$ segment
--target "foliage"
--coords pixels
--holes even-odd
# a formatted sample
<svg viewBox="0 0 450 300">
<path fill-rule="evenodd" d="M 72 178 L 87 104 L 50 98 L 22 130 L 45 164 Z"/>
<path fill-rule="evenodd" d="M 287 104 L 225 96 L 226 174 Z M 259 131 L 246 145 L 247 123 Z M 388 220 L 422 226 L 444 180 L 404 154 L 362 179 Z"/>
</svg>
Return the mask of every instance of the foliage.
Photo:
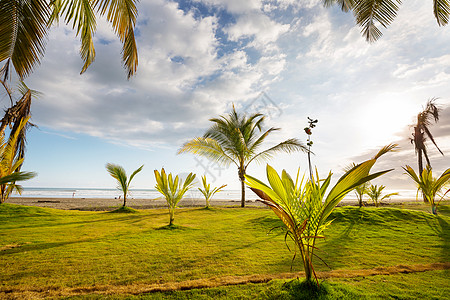
<svg viewBox="0 0 450 300">
<path fill-rule="evenodd" d="M 431 206 L 432 212 L 435 215 L 437 215 L 437 208 L 440 202 L 450 191 L 450 189 L 445 192 L 441 194 L 443 190 L 450 182 L 450 168 L 444 171 L 439 178 L 433 178 L 432 170 L 428 165 L 419 177 L 412 168 L 408 164 L 403 168 L 406 172 L 417 185 L 417 197 L 420 191 L 427 203 L 429 202 Z M 440 199 L 436 201 L 436 197 L 440 197 Z"/>
<path fill-rule="evenodd" d="M 238 169 L 238 175 L 241 182 L 241 206 L 245 207 L 245 186 L 244 184 L 246 171 L 250 163 L 254 161 L 264 161 L 270 158 L 276 153 L 280 152 L 307 151 L 306 147 L 301 144 L 301 142 L 294 138 L 282 142 L 272 147 L 260 152 L 257 151 L 269 134 L 280 129 L 272 127 L 264 131 L 263 128 L 264 115 L 257 113 L 249 116 L 238 114 L 234 106 L 230 114 L 209 120 L 214 123 L 207 131 L 203 137 L 198 137 L 185 143 L 178 152 L 178 154 L 188 152 L 202 156 L 227 166 L 234 163 Z"/>
<path fill-rule="evenodd" d="M 437 98 L 433 98 L 428 101 L 424 110 L 417 115 L 417 122 L 414 128 L 413 138 L 411 139 L 411 143 L 414 144 L 415 150 L 418 157 L 418 162 L 419 174 L 422 174 L 423 170 L 423 156 L 426 158 L 427 166 L 432 167 L 428 156 L 428 152 L 426 144 L 427 139 L 430 139 L 441 154 L 443 155 L 443 152 L 439 148 L 436 143 L 433 136 L 430 131 L 431 121 L 439 122 L 439 113 L 440 109 L 436 106 L 434 102 Z"/>
<path fill-rule="evenodd" d="M 115 164 L 110 163 L 106 163 L 106 168 L 108 172 L 113 178 L 117 180 L 117 184 L 118 184 L 117 188 L 123 192 L 123 207 L 127 206 L 126 205 L 126 199 L 129 192 L 129 190 L 131 182 L 135 175 L 141 171 L 143 167 L 143 165 L 141 166 L 132 173 L 129 179 L 127 177 L 126 172 L 123 167 Z"/>
<path fill-rule="evenodd" d="M 361 32 L 368 42 L 374 42 L 380 38 L 382 34 L 378 26 L 386 28 L 391 24 L 396 17 L 401 4 L 401 0 L 322 0 L 325 6 L 337 5 L 345 12 L 352 11 L 355 17 L 358 26 L 362 27 Z M 433 12 L 439 26 L 444 26 L 448 24 L 450 11 L 450 1 L 446 0 L 433 0 Z"/>
<path fill-rule="evenodd" d="M 174 179 L 171 172 L 168 177 L 163 167 L 160 173 L 158 170 L 154 170 L 155 177 L 157 183 L 155 187 L 166 199 L 168 205 L 169 213 L 169 226 L 173 225 L 175 209 L 185 193 L 193 186 L 193 182 L 196 176 L 195 174 L 189 173 L 183 184 L 183 180 L 179 179 L 178 174 Z"/>
<path fill-rule="evenodd" d="M 246 176 L 248 186 L 261 198 L 263 203 L 269 206 L 287 227 L 286 236 L 290 237 L 295 243 L 294 258 L 298 251 L 303 263 L 306 279 L 310 282 L 313 275 L 317 279 L 313 265 L 313 258 L 318 256 L 314 253 L 316 248 L 316 239 L 323 238 L 323 231 L 330 225 L 331 221 L 327 219 L 338 203 L 351 191 L 356 187 L 366 182 L 384 174 L 392 170 L 379 172 L 369 175 L 370 170 L 380 156 L 392 150 L 396 145 L 392 144 L 382 148 L 374 158 L 357 165 L 342 176 L 325 198 L 325 194 L 330 184 L 332 175 L 331 171 L 325 180 L 320 179 L 318 173 L 303 184 L 304 178 L 299 181 L 299 171 L 295 183 L 290 176 L 284 169 L 281 178 L 273 168 L 267 165 L 267 176 L 270 186 L 251 176 Z"/>
<path fill-rule="evenodd" d="M 0 138 L 0 204 L 5 202 L 9 197 L 13 191 L 17 191 L 20 195 L 22 191 L 22 187 L 15 182 L 19 181 L 29 180 L 37 175 L 33 172 L 21 172 L 20 168 L 23 162 L 24 158 L 19 155 L 20 153 L 16 151 L 18 138 L 19 135 L 22 131 L 29 119 L 30 118 L 26 118 L 17 125 L 17 130 L 11 132 L 7 142 L 4 139 L 4 135 L 1 133 Z"/>
<path fill-rule="evenodd" d="M 387 199 L 388 199 L 392 196 L 400 194 L 396 192 L 395 193 L 391 193 L 387 194 L 382 197 L 381 198 L 382 192 L 385 188 L 385 186 L 383 185 L 379 186 L 379 187 L 376 185 L 373 185 L 372 184 L 367 188 L 366 193 L 371 200 L 375 203 L 376 207 L 378 207 L 382 200 Z"/>
<path fill-rule="evenodd" d="M 81 73 L 83 73 L 95 59 L 94 36 L 96 29 L 96 18 L 104 16 L 113 28 L 123 45 L 122 52 L 122 60 L 129 79 L 136 71 L 138 61 L 137 48 L 135 40 L 134 31 L 137 15 L 136 0 L 120 0 L 116 1 L 102 0 L 95 1 L 89 0 L 80 1 L 72 0 L 59 0 L 51 1 L 39 0 L 29 1 L 1 0 L 0 5 L 0 27 L 2 31 L 0 38 L 0 62 L 6 61 L 0 71 L 5 80 L 9 75 L 12 65 L 21 79 L 30 74 L 39 63 L 45 51 L 45 40 L 52 25 L 58 23 L 61 17 L 66 24 L 71 24 L 77 35 L 81 40 L 81 46 L 80 53 L 84 63 Z"/>
<path fill-rule="evenodd" d="M 357 198 L 359 207 L 361 208 L 363 205 L 363 198 L 367 191 L 370 182 L 366 182 L 362 184 L 356 187 L 355 187 L 354 191 Z M 355 163 L 351 163 L 350 165 L 345 168 L 344 167 L 344 171 L 348 171 L 355 167 L 356 165 Z"/>
<path fill-rule="evenodd" d="M 203 190 L 202 188 L 198 188 L 199 191 L 204 195 L 206 202 L 206 207 L 209 207 L 210 205 L 210 200 L 214 194 L 218 192 L 222 189 L 227 186 L 226 184 L 219 187 L 216 187 L 211 190 L 211 188 L 210 184 L 208 184 L 206 180 L 206 176 L 202 176 L 202 180 Z"/>
</svg>

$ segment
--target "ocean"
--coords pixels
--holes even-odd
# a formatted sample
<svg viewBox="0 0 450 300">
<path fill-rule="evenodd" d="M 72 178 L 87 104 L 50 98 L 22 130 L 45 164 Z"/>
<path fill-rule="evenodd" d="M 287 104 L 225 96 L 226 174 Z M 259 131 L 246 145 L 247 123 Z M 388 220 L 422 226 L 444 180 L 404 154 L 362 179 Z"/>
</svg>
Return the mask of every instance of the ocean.
<svg viewBox="0 0 450 300">
<path fill-rule="evenodd" d="M 23 190 L 22 195 L 14 194 L 10 197 L 22 197 L 45 198 L 101 198 L 112 199 L 120 196 L 123 194 L 117 189 L 93 188 L 37 188 L 25 187 Z M 132 189 L 129 194 L 129 198 L 142 199 L 150 199 L 161 198 L 162 196 L 156 189 Z M 212 199 L 235 200 L 240 200 L 241 194 L 241 190 L 222 190 L 214 195 Z M 383 195 L 394 192 L 399 192 L 400 195 L 392 197 L 392 200 L 416 199 L 416 191 L 412 190 L 385 190 Z M 193 199 L 202 199 L 204 195 L 196 188 L 190 190 L 185 194 L 184 198 Z M 249 200 L 254 200 L 258 198 L 256 196 L 251 190 L 246 190 L 246 198 Z M 357 199 L 356 198 L 353 192 L 347 195 L 346 199 L 351 200 Z"/>
<path fill-rule="evenodd" d="M 124 195 L 117 189 L 93 188 L 38 188 L 24 187 L 21 195 L 15 194 L 11 195 L 11 197 L 22 197 L 45 198 L 101 198 L 112 199 Z M 128 197 L 138 199 L 151 199 L 160 198 L 163 196 L 155 189 L 131 189 L 129 193 Z M 215 194 L 213 198 L 229 200 L 240 200 L 240 190 L 223 190 Z M 185 194 L 184 198 L 203 198 L 203 194 L 196 188 L 190 190 Z M 252 191 L 247 191 L 248 196 L 252 195 L 256 199 Z"/>
</svg>

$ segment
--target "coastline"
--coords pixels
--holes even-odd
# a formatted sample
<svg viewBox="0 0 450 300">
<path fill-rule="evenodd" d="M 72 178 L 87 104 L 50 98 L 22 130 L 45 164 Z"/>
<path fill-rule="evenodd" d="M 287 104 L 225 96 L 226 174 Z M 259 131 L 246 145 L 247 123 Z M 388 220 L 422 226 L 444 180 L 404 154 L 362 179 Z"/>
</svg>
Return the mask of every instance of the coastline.
<svg viewBox="0 0 450 300">
<path fill-rule="evenodd" d="M 96 211 L 111 211 L 124 204 L 122 199 L 106 198 L 62 198 L 40 197 L 24 197 L 17 196 L 8 198 L 7 203 L 29 206 L 44 207 L 65 210 Z M 156 209 L 167 208 L 167 203 L 165 199 L 161 197 L 153 199 L 137 199 L 131 198 L 127 200 L 126 206 L 136 209 Z M 205 207 L 205 199 L 197 198 L 184 198 L 179 202 L 178 207 L 182 208 Z M 220 199 L 212 199 L 210 203 L 212 207 L 240 207 L 240 200 Z M 397 199 L 389 201 L 383 202 L 382 205 L 397 204 L 415 202 L 413 203 L 421 203 L 414 199 Z M 248 199 L 245 206 L 254 207 L 266 208 L 266 205 L 254 199 Z M 338 206 L 350 205 L 354 206 L 357 205 L 357 201 L 353 199 L 344 199 Z"/>
</svg>

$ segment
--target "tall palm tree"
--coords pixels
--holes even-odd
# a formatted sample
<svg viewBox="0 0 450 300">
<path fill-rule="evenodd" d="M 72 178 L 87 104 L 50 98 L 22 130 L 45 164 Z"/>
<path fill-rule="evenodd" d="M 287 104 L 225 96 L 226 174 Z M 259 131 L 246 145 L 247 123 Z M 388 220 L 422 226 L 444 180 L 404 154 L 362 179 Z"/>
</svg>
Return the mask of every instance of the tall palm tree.
<svg viewBox="0 0 450 300">
<path fill-rule="evenodd" d="M 386 29 L 393 21 L 397 15 L 399 9 L 402 2 L 401 0 L 322 0 L 325 7 L 328 7 L 332 5 L 337 5 L 345 12 L 352 11 L 355 17 L 357 25 L 358 25 L 362 28 L 361 32 L 368 42 L 373 42 L 379 39 L 382 35 L 382 33 L 376 24 L 379 24 Z M 433 0 L 433 12 L 439 26 L 444 26 L 448 24 L 450 11 L 450 0 Z"/>
<path fill-rule="evenodd" d="M 108 172 L 111 176 L 117 180 L 118 186 L 117 188 L 123 192 L 123 200 L 124 198 L 123 207 L 127 206 L 126 205 L 126 200 L 131 182 L 135 175 L 142 170 L 143 166 L 144 165 L 142 165 L 132 173 L 129 179 L 127 179 L 127 176 L 125 171 L 123 167 L 115 164 L 107 163 L 106 168 Z"/>
<path fill-rule="evenodd" d="M 30 179 L 36 176 L 36 173 L 32 172 L 21 172 L 20 168 L 23 162 L 24 158 L 16 151 L 18 138 L 22 130 L 26 125 L 29 118 L 25 118 L 24 120 L 21 120 L 17 127 L 16 131 L 10 133 L 9 139 L 5 142 L 4 135 L 0 135 L 0 204 L 5 202 L 13 191 L 16 191 L 20 194 L 23 188 L 15 182 L 22 181 Z"/>
<path fill-rule="evenodd" d="M 434 102 L 437 98 L 433 98 L 429 100 L 428 99 L 425 109 L 417 115 L 417 122 L 414 128 L 413 138 L 411 139 L 411 143 L 414 144 L 415 150 L 418 157 L 418 164 L 419 174 L 422 174 L 423 170 L 423 155 L 427 163 L 427 166 L 431 167 L 426 144 L 427 138 L 429 138 L 441 154 L 444 155 L 437 145 L 432 134 L 431 133 L 429 128 L 431 125 L 433 118 L 435 122 L 439 122 L 439 113 L 440 109 L 436 106 Z"/>
<path fill-rule="evenodd" d="M 241 115 L 237 113 L 233 104 L 232 112 L 226 116 L 210 119 L 213 124 L 202 137 L 195 138 L 185 143 L 178 152 L 178 154 L 188 152 L 206 157 L 212 160 L 225 165 L 235 164 L 237 166 L 239 179 L 241 183 L 241 207 L 245 207 L 245 175 L 249 164 L 254 161 L 263 161 L 268 159 L 278 152 L 291 152 L 301 150 L 306 152 L 307 148 L 298 140 L 294 138 L 289 139 L 263 151 L 257 152 L 263 142 L 270 133 L 279 130 L 279 128 L 270 128 L 263 132 L 262 126 L 265 116 L 259 113 L 253 114 L 248 117 L 245 114 Z"/>
<path fill-rule="evenodd" d="M 36 65 L 38 65 L 45 51 L 46 38 L 51 25 L 58 23 L 61 17 L 66 24 L 71 24 L 81 42 L 80 54 L 84 62 L 81 73 L 85 72 L 95 58 L 95 52 L 93 37 L 96 30 L 96 17 L 101 16 L 106 16 L 106 20 L 111 23 L 114 30 L 123 44 L 122 53 L 122 60 L 129 78 L 135 73 L 138 63 L 137 47 L 135 42 L 134 29 L 137 15 L 136 0 L 55 0 L 51 1 L 43 0 L 24 1 L 12 0 L 1 0 L 0 5 L 0 62 L 4 62 L 0 72 L 5 81 L 9 75 L 12 65 L 21 80 L 31 73 Z"/>
</svg>

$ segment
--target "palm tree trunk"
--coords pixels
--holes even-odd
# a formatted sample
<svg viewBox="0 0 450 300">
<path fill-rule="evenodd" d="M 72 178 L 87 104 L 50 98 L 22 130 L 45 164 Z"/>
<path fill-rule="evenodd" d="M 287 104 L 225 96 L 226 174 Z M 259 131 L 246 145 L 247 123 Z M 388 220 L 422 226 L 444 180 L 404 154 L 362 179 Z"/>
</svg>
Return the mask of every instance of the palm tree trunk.
<svg viewBox="0 0 450 300">
<path fill-rule="evenodd" d="M 419 149 L 418 152 L 418 163 L 419 173 L 419 177 L 423 176 L 422 175 L 423 170 L 423 166 L 422 149 Z M 423 196 L 423 199 L 424 203 L 428 203 L 428 201 L 424 194 Z"/>
<path fill-rule="evenodd" d="M 126 205 L 126 193 L 124 193 L 124 198 L 123 207 L 127 206 Z"/>
<path fill-rule="evenodd" d="M 241 182 L 241 207 L 245 207 L 245 168 L 243 165 L 243 163 L 242 162 L 238 170 L 238 175 Z"/>
<path fill-rule="evenodd" d="M 241 184 L 241 207 L 245 207 L 245 184 L 244 182 L 245 178 L 243 177 L 240 178 Z"/>
</svg>

